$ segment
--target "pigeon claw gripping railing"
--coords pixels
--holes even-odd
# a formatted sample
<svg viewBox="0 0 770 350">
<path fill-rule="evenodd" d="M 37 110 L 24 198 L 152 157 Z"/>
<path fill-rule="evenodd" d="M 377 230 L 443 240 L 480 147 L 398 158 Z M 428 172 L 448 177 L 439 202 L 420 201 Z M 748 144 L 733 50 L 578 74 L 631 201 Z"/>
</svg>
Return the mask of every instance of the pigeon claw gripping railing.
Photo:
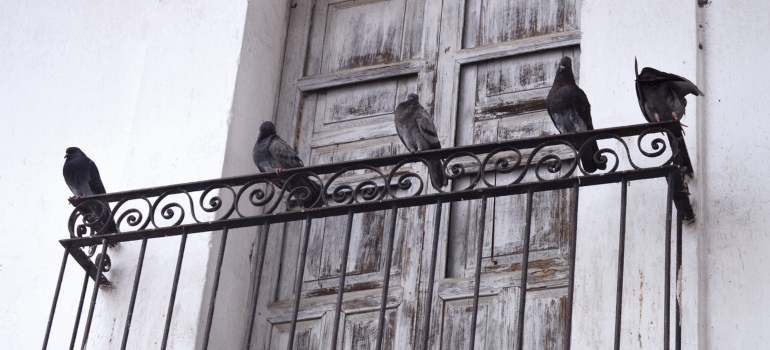
<svg viewBox="0 0 770 350">
<path fill-rule="evenodd" d="M 530 215 L 533 192 L 572 188 L 574 192 L 571 218 L 576 226 L 578 187 L 661 177 L 669 182 L 669 197 L 677 207 L 678 217 L 687 221 L 694 219 L 683 177 L 692 174 L 689 158 L 682 139 L 681 126 L 677 121 L 612 128 L 578 133 L 483 144 L 284 170 L 280 175 L 266 173 L 196 182 L 100 195 L 70 200 L 75 207 L 68 221 L 70 238 L 60 241 L 66 250 L 61 269 L 63 275 L 68 253 L 84 268 L 88 277 L 103 286 L 110 283 L 104 275 L 111 263 L 104 246 L 95 263 L 90 260 L 98 245 L 141 240 L 142 247 L 133 288 L 132 309 L 147 240 L 160 237 L 182 235 L 175 277 L 177 281 L 187 235 L 222 230 L 223 236 L 215 275 L 218 276 L 228 229 L 263 225 L 265 237 L 271 224 L 305 219 L 308 230 L 312 219 L 343 215 L 350 217 L 356 213 L 429 205 L 481 198 L 485 208 L 487 198 L 526 193 Z M 445 173 L 449 180 L 464 179 L 441 189 L 433 189 L 426 171 L 418 169 L 437 159 L 443 160 Z M 607 169 L 588 174 L 579 160 L 595 139 L 615 148 L 602 148 L 592 155 L 595 162 Z M 567 322 L 571 319 L 574 253 L 570 261 L 570 281 Z M 204 340 L 208 340 L 217 288 L 215 282 Z M 47 341 L 61 283 L 60 274 L 46 336 Z M 509 174 L 507 183 L 490 182 L 489 177 L 495 174 Z M 90 321 L 97 294 L 94 290 L 84 335 L 88 334 Z M 108 232 L 107 220 L 114 220 L 119 232 Z M 129 329 L 131 309 L 122 341 L 124 348 Z M 474 317 L 478 306 L 478 285 L 474 297 Z M 381 347 L 383 328 L 381 324 L 377 340 Z M 263 256 L 266 242 L 264 236 L 259 246 Z M 387 242 L 392 252 L 393 232 Z M 521 348 L 522 322 L 517 349 Z M 423 321 L 430 326 L 429 311 Z M 526 286 L 526 274 L 522 274 L 522 285 Z M 670 236 L 670 208 L 667 229 Z M 434 253 L 431 269 L 436 269 Z M 427 347 L 428 339 L 422 338 L 422 344 Z M 168 323 L 162 344 L 166 343 Z M 295 304 L 293 326 L 297 317 Z M 431 284 L 427 295 L 433 295 Z M 622 271 L 618 279 L 622 286 Z"/>
</svg>

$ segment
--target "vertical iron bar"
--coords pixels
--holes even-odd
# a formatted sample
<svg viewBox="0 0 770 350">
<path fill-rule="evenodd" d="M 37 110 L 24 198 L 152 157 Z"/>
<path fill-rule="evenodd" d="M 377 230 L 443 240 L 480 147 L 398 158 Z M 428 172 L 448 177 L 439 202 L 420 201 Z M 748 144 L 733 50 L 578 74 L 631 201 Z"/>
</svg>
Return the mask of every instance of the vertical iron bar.
<svg viewBox="0 0 770 350">
<path fill-rule="evenodd" d="M 571 340 L 572 320 L 574 297 L 575 268 L 576 262 L 577 221 L 578 219 L 579 188 L 579 182 L 575 181 L 572 191 L 571 216 L 570 221 L 570 250 L 569 271 L 568 294 L 565 331 L 564 348 L 565 350 L 569 350 L 571 347 Z"/>
<path fill-rule="evenodd" d="M 397 208 L 394 204 L 392 207 L 391 220 L 391 224 L 386 245 L 386 249 L 385 264 L 383 270 L 384 271 L 382 292 L 381 299 L 381 304 L 379 312 L 379 318 L 377 338 L 376 346 L 376 350 L 382 350 L 385 322 L 385 316 L 388 292 L 393 249 L 394 245 L 395 231 L 397 219 Z"/>
<path fill-rule="evenodd" d="M 666 225 L 665 240 L 665 253 L 664 266 L 665 270 L 664 283 L 664 348 L 666 350 L 670 348 L 670 295 L 671 255 L 672 211 L 674 183 L 674 175 L 673 170 L 668 173 L 667 180 L 668 184 L 667 199 Z"/>
<path fill-rule="evenodd" d="M 533 190 L 530 188 L 527 193 L 526 212 L 526 219 L 525 230 L 523 233 L 523 248 L 521 270 L 521 283 L 519 299 L 518 319 L 517 350 L 523 350 L 524 330 L 524 322 L 525 315 L 527 282 L 529 253 L 530 249 L 529 245 L 530 241 L 531 225 L 533 194 Z"/>
<path fill-rule="evenodd" d="M 223 227 L 215 272 L 209 306 L 208 311 L 205 331 L 204 335 L 202 348 L 205 350 L 208 346 L 214 313 L 219 281 L 221 274 L 221 269 L 223 261 L 228 233 L 228 226 Z"/>
<path fill-rule="evenodd" d="M 345 281 L 345 276 L 347 267 L 353 220 L 354 215 L 352 211 L 348 211 L 348 217 L 346 233 L 343 249 L 342 262 L 341 261 L 339 282 L 336 305 L 333 327 L 331 349 L 337 349 L 337 342 L 341 312 Z"/>
<path fill-rule="evenodd" d="M 439 239 L 441 214 L 442 208 L 442 203 L 441 199 L 438 199 L 436 206 L 434 222 L 434 229 L 431 253 L 431 258 L 428 285 L 428 289 L 426 295 L 427 302 L 424 320 L 422 330 L 422 349 L 428 349 L 428 345 L 430 334 L 430 323 L 432 307 L 435 273 L 437 261 L 437 255 Z"/>
<path fill-rule="evenodd" d="M 478 308 L 480 289 L 480 282 L 482 262 L 483 244 L 484 240 L 487 202 L 487 197 L 484 196 L 480 199 L 481 203 L 481 213 L 479 219 L 479 227 L 477 241 L 476 263 L 475 274 L 472 315 L 469 344 L 470 343 L 469 349 L 472 350 L 475 348 L 475 339 L 477 324 Z"/>
<path fill-rule="evenodd" d="M 138 287 L 142 271 L 144 257 L 147 244 L 147 237 L 143 237 L 142 241 L 135 274 L 135 278 L 133 284 L 131 297 L 127 314 L 123 336 L 121 346 L 121 350 L 125 350 L 126 349 L 129 332 L 135 304 L 136 296 L 138 291 Z"/>
<path fill-rule="evenodd" d="M 675 337 L 675 349 L 680 350 L 682 341 L 681 336 L 681 297 L 680 292 L 683 286 L 681 285 L 682 281 L 682 236 L 683 214 L 682 210 L 677 210 L 677 222 L 676 245 L 676 273 L 677 283 L 676 294 L 677 298 L 676 303 L 676 314 Z M 679 208 L 684 207 L 681 204 Z"/>
<path fill-rule="evenodd" d="M 84 303 L 89 277 L 88 271 L 86 271 L 85 274 L 79 304 L 76 315 L 75 322 L 72 334 L 71 339 L 69 350 L 73 350 L 75 345 L 77 333 Z"/>
<path fill-rule="evenodd" d="M 170 327 L 178 284 L 180 274 L 183 260 L 187 236 L 188 232 L 184 228 L 181 238 L 179 251 L 175 271 L 169 303 L 167 311 L 166 319 L 163 336 L 161 344 L 161 350 L 166 349 Z"/>
<path fill-rule="evenodd" d="M 64 253 L 56 286 L 50 313 L 49 312 L 49 317 L 42 347 L 43 350 L 47 349 L 47 344 L 48 342 L 56 308 L 60 290 L 67 261 L 69 253 L 66 247 Z"/>
<path fill-rule="evenodd" d="M 295 283 L 295 297 L 293 310 L 290 331 L 288 348 L 289 350 L 293 349 L 294 339 L 295 334 L 302 287 L 304 276 L 305 265 L 312 219 L 309 214 L 306 218 L 305 227 L 305 231 L 303 237 L 303 244 L 300 253 L 299 271 Z"/>
<path fill-rule="evenodd" d="M 624 177 L 621 183 L 621 202 L 618 256 L 618 270 L 617 275 L 616 298 L 615 326 L 614 339 L 614 350 L 620 350 L 620 334 L 622 307 L 622 301 L 624 273 L 624 256 L 625 242 L 627 195 L 627 178 Z"/>
<path fill-rule="evenodd" d="M 82 341 L 81 349 L 85 350 L 87 346 L 87 342 L 89 334 L 94 311 L 99 289 L 102 279 L 102 272 L 104 267 L 104 263 L 106 259 L 107 243 L 107 239 L 102 239 L 102 249 L 100 257 L 98 263 L 94 285 L 90 304 Z"/>
<path fill-rule="evenodd" d="M 259 292 L 264 264 L 270 224 L 265 222 L 263 231 L 260 239 L 257 268 L 255 279 L 252 292 L 251 303 L 251 310 L 249 318 L 246 339 L 244 343 L 244 350 L 248 350 L 250 347 L 254 324 Z"/>
</svg>

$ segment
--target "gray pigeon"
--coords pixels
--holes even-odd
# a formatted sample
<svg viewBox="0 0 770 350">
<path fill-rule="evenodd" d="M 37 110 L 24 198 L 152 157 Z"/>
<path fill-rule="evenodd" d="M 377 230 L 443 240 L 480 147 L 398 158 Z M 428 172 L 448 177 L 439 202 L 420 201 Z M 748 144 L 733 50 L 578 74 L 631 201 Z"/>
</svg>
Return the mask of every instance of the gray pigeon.
<svg viewBox="0 0 770 350">
<path fill-rule="evenodd" d="M 305 166 L 292 147 L 279 137 L 276 133 L 275 125 L 270 121 L 266 121 L 260 125 L 260 132 L 256 143 L 253 149 L 253 161 L 262 173 L 273 172 L 279 174 L 284 169 L 290 169 Z M 321 203 L 316 203 L 322 189 L 318 183 L 308 178 L 296 178 L 286 184 L 279 180 L 274 181 L 278 187 L 284 189 L 288 192 L 296 188 L 303 188 L 309 191 L 307 200 L 302 200 L 298 199 L 303 207 L 308 208 Z M 305 192 L 303 191 L 297 194 L 301 197 Z"/>
<path fill-rule="evenodd" d="M 638 65 L 635 58 L 636 90 L 639 104 L 642 112 L 649 123 L 664 121 L 681 120 L 684 116 L 687 102 L 685 98 L 686 94 L 692 94 L 696 96 L 704 96 L 697 86 L 687 79 L 680 76 L 659 71 L 655 69 L 648 67 L 643 68 L 640 75 L 638 71 Z"/>
<path fill-rule="evenodd" d="M 418 94 L 410 93 L 406 101 L 402 102 L 396 107 L 394 120 L 397 133 L 401 141 L 411 153 L 429 150 L 440 149 L 441 147 L 434 124 L 430 116 L 423 106 L 419 102 Z M 434 188 L 439 189 L 447 185 L 448 181 L 445 175 L 441 160 L 430 160 L 430 177 Z"/>
<path fill-rule="evenodd" d="M 547 111 L 559 132 L 563 134 L 593 130 L 592 120 L 590 112 L 590 104 L 584 91 L 576 85 L 572 68 L 572 61 L 570 57 L 565 56 L 560 61 L 554 82 L 547 96 L 546 105 Z M 606 162 L 596 162 L 593 157 L 599 149 L 597 144 L 594 140 L 580 156 L 583 168 L 587 173 L 592 173 L 599 169 L 606 170 Z M 578 150 L 580 145 L 575 145 Z"/>
<path fill-rule="evenodd" d="M 72 198 L 77 199 L 86 196 L 102 194 L 107 193 L 101 180 L 98 169 L 94 162 L 89 158 L 77 147 L 70 147 L 66 149 L 65 162 L 63 168 L 63 175 L 66 183 L 74 195 Z M 109 223 L 105 221 L 108 225 L 106 233 L 113 233 L 117 232 L 116 224 L 113 219 L 109 219 Z M 98 205 L 89 206 L 93 213 L 98 216 L 102 215 L 102 207 Z M 108 212 L 104 220 L 111 214 Z M 101 230 L 100 226 L 97 230 Z"/>
</svg>

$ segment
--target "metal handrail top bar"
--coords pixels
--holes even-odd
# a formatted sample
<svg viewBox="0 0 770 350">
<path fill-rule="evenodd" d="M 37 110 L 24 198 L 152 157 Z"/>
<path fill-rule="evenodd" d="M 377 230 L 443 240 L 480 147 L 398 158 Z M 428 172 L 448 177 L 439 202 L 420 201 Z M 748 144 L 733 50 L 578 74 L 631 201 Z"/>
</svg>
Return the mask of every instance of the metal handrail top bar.
<svg viewBox="0 0 770 350">
<path fill-rule="evenodd" d="M 605 134 L 610 134 L 621 137 L 635 136 L 650 129 L 665 129 L 671 132 L 677 138 L 682 137 L 681 125 L 677 120 L 657 123 L 647 123 L 634 125 L 600 129 L 577 133 L 552 135 L 499 142 L 495 142 L 427 151 L 416 154 L 403 154 L 343 162 L 289 169 L 283 170 L 281 174 L 284 179 L 296 173 L 309 172 L 317 174 L 330 174 L 345 168 L 363 165 L 375 167 L 393 165 L 410 158 L 419 157 L 429 160 L 434 159 L 441 159 L 458 152 L 465 152 L 477 154 L 483 154 L 505 146 L 523 149 L 533 148 L 540 144 L 551 141 L 564 141 L 574 143 L 581 143 L 594 136 Z M 197 191 L 204 190 L 214 183 L 235 186 L 243 185 L 254 180 L 275 178 L 275 173 L 258 173 L 254 174 L 168 185 L 97 195 L 70 200 L 71 205 L 76 206 L 86 200 L 93 199 L 105 202 L 114 202 L 128 196 L 140 196 L 151 197 L 158 196 L 170 190 L 181 189 L 188 191 Z M 690 164 L 689 159 L 683 159 L 683 164 Z M 682 156 L 687 158 L 687 153 L 683 152 Z"/>
</svg>

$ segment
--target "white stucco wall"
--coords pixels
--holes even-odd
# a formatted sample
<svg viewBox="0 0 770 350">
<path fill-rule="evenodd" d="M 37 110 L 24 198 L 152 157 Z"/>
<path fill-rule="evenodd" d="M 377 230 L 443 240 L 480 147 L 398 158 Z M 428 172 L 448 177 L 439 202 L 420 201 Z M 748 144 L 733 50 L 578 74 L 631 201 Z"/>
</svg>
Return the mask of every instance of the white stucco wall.
<svg viewBox="0 0 770 350">
<path fill-rule="evenodd" d="M 65 199 L 71 195 L 60 175 L 65 147 L 80 146 L 98 165 L 106 188 L 110 192 L 257 172 L 249 157 L 260 121 L 272 117 L 280 70 L 287 3 L 269 0 L 228 2 L 199 0 L 191 2 L 132 1 L 74 2 L 26 1 L 0 4 L 0 37 L 4 46 L 0 53 L 0 161 L 0 190 L 4 195 L 0 218 L 3 229 L 0 256 L 0 335 L 5 349 L 35 348 L 41 344 L 63 250 L 57 240 L 67 237 L 66 222 L 72 209 Z M 148 245 L 128 348 L 156 348 L 161 340 L 179 237 L 151 241 Z M 198 318 L 209 306 L 203 290 L 210 285 L 208 269 L 220 235 L 196 234 L 188 240 L 171 331 L 169 348 L 190 349 L 199 341 L 204 321 Z M 88 348 L 103 349 L 119 347 L 140 243 L 124 243 L 110 253 L 114 267 L 108 274 L 115 287 L 100 292 Z M 233 295 L 247 295 L 250 264 L 228 265 L 230 256 L 237 262 L 248 260 L 253 235 L 230 235 L 223 279 L 237 280 L 233 274 L 244 278 L 240 283 L 221 285 L 218 310 L 244 309 L 240 301 L 230 301 Z M 49 348 L 63 348 L 68 345 L 83 276 L 80 267 L 70 259 L 62 288 Z M 230 330 L 226 325 L 212 337 L 224 348 L 236 343 L 221 342 L 223 336 L 234 336 L 243 329 Z M 80 330 L 85 323 L 86 304 Z"/>
<path fill-rule="evenodd" d="M 683 302 L 683 344 L 685 349 L 762 349 L 768 340 L 766 329 L 770 322 L 765 291 L 770 285 L 765 256 L 770 247 L 770 237 L 766 234 L 770 213 L 766 199 L 770 191 L 766 175 L 770 170 L 762 158 L 768 154 L 768 124 L 763 121 L 768 101 L 763 95 L 762 83 L 769 73 L 761 67 L 770 54 L 766 50 L 770 41 L 763 33 L 770 29 L 767 15 L 770 5 L 762 1 L 713 2 L 700 6 L 696 2 L 584 0 L 581 16 L 583 30 L 580 83 L 591 101 L 595 127 L 607 127 L 644 122 L 634 94 L 633 57 L 639 57 L 640 67 L 649 66 L 688 77 L 705 92 L 706 97 L 688 97 L 686 141 L 696 172 L 690 184 L 691 197 L 696 208 L 697 222 L 684 227 Z M 631 182 L 629 201 L 621 349 L 659 348 L 662 342 L 662 255 L 664 222 L 660 216 L 665 198 L 665 181 Z M 581 191 L 581 230 L 579 234 L 575 337 L 573 348 L 607 348 L 612 346 L 615 287 L 619 186 Z M 596 208 L 609 208 L 615 221 L 583 216 Z"/>
<path fill-rule="evenodd" d="M 770 74 L 765 66 L 770 59 L 770 39 L 766 34 L 770 28 L 770 2 L 740 0 L 736 1 L 712 1 L 701 9 L 703 69 L 701 75 L 707 96 L 700 104 L 705 113 L 700 134 L 703 141 L 699 144 L 701 189 L 699 234 L 702 244 L 701 268 L 702 280 L 700 297 L 702 301 L 701 328 L 702 349 L 765 349 L 770 339 L 770 334 L 766 331 L 770 325 L 770 302 L 767 291 L 770 287 L 770 275 L 767 270 L 770 247 L 770 203 L 767 199 L 770 195 L 770 167 L 766 159 L 770 153 L 770 125 L 767 121 L 770 100 L 766 95 L 766 83 Z"/>
<path fill-rule="evenodd" d="M 640 68 L 647 66 L 689 77 L 697 84 L 697 59 L 696 6 L 693 2 L 647 1 L 630 1 L 584 0 L 581 17 L 583 35 L 581 41 L 580 84 L 591 101 L 594 127 L 601 128 L 644 123 L 645 119 L 640 112 L 635 92 L 634 58 L 638 57 Z M 661 179 L 629 182 L 628 192 L 621 342 L 622 349 L 659 348 L 663 342 L 663 288 L 666 198 L 667 183 Z M 573 348 L 609 348 L 613 347 L 620 202 L 620 184 L 581 189 L 573 343 Z M 694 158 L 698 155 L 692 151 L 697 140 L 698 116 L 693 97 L 688 97 L 689 102 L 685 123 L 689 125 L 686 140 Z M 687 247 L 694 247 L 694 233 L 686 228 L 684 243 Z M 686 343 L 695 337 L 690 326 L 683 335 Z M 683 266 L 694 267 L 696 260 L 691 253 Z M 687 309 L 690 313 L 687 321 L 697 319 L 696 310 Z M 688 276 L 697 276 L 696 271 L 684 269 Z M 672 297 L 671 308 L 676 303 Z"/>
</svg>

